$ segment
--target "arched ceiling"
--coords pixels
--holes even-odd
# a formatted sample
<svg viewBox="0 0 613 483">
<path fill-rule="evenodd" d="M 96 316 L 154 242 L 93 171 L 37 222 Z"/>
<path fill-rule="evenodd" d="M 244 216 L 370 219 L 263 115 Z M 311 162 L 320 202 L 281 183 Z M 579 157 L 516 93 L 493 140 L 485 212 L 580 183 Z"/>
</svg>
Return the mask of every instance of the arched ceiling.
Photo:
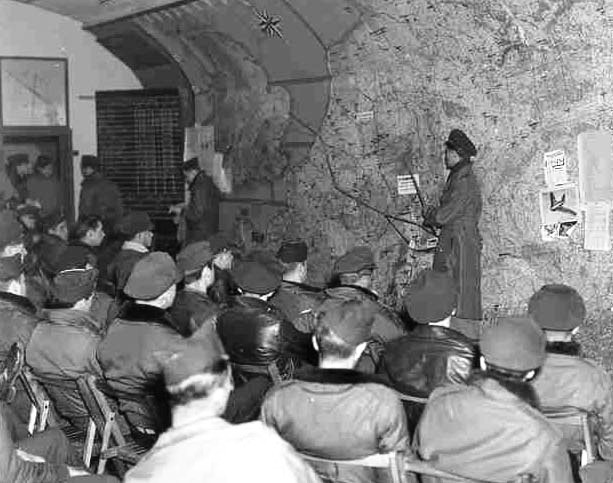
<svg viewBox="0 0 613 483">
<path fill-rule="evenodd" d="M 146 0 L 20 0 L 82 21 L 85 27 L 98 37 L 99 41 L 136 71 L 145 71 L 174 62 L 180 67 L 196 96 L 203 95 L 219 81 L 219 70 L 231 68 L 231 57 L 224 52 L 224 44 L 240 45 L 241 50 L 264 69 L 269 85 L 283 86 L 291 96 L 291 122 L 287 129 L 284 141 L 286 145 L 311 145 L 326 113 L 331 75 L 327 61 L 327 50 L 340 41 L 362 20 L 360 11 L 352 0 Z M 258 15 L 264 13 L 278 20 L 282 37 L 267 35 L 261 30 Z"/>
</svg>

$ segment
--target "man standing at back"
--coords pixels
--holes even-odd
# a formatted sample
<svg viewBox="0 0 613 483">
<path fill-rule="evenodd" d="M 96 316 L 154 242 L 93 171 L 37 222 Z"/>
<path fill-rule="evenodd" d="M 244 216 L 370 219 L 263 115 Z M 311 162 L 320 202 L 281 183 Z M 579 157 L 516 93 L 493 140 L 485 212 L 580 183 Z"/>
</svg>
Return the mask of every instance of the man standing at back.
<svg viewBox="0 0 613 483">
<path fill-rule="evenodd" d="M 83 177 L 81 188 L 79 204 L 79 218 L 94 215 L 101 218 L 106 233 L 113 233 L 115 223 L 119 220 L 123 213 L 123 207 L 121 193 L 117 185 L 113 182 L 104 177 L 100 170 L 100 163 L 97 157 L 92 155 L 83 155 L 81 162 L 81 170 Z"/>
</svg>

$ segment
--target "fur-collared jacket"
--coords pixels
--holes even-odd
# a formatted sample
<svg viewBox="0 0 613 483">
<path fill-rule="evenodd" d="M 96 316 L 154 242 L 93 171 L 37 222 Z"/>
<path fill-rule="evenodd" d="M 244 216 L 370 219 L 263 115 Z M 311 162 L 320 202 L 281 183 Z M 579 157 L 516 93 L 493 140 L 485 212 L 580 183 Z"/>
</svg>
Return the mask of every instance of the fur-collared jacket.
<svg viewBox="0 0 613 483">
<path fill-rule="evenodd" d="M 148 305 L 133 303 L 125 307 L 119 317 L 114 320 L 109 327 L 106 335 L 98 347 L 97 356 L 108 386 L 113 390 L 120 404 L 120 411 L 124 413 L 132 425 L 157 431 L 163 428 L 166 421 L 158 416 L 166 409 L 159 405 L 164 399 L 164 386 L 162 378 L 162 369 L 165 357 L 180 349 L 183 338 L 174 328 L 167 311 Z"/>
</svg>

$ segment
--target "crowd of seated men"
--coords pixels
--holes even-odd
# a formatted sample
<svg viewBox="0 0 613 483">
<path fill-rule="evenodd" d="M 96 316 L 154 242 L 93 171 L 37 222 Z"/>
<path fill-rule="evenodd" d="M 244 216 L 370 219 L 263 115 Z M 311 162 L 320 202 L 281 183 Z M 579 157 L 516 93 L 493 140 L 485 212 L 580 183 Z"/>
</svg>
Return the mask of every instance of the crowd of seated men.
<svg viewBox="0 0 613 483">
<path fill-rule="evenodd" d="M 75 382 L 84 376 L 94 376 L 117 415 L 120 432 L 149 451 L 128 473 L 115 475 L 127 482 L 209 481 L 332 482 L 358 483 L 391 481 L 386 470 L 344 465 L 342 461 L 395 452 L 471 482 L 604 482 L 613 477 L 613 397 L 610 377 L 600 366 L 584 358 L 573 336 L 586 317 L 585 303 L 577 291 L 565 285 L 545 285 L 530 298 L 526 315 L 481 323 L 456 319 L 457 293 L 450 275 L 429 270 L 417 274 L 406 288 L 401 314 L 386 306 L 372 289 L 375 258 L 369 247 L 355 247 L 337 259 L 332 267 L 335 282 L 325 289 L 307 285 L 307 245 L 301 241 L 284 242 L 277 253 L 262 251 L 239 254 L 224 233 L 187 245 L 174 259 L 167 253 L 151 251 L 153 225 L 146 213 L 127 213 L 116 226 L 122 243 L 104 244 L 104 226 L 95 216 L 78 220 L 70 240 L 64 220 L 48 220 L 37 244 L 26 246 L 27 234 L 13 211 L 0 211 L 0 360 L 5 359 L 15 341 L 25 347 L 25 365 L 48 395 L 62 428 L 85 430 L 91 417 Z M 26 429 L 30 403 L 18 384 L 16 396 L 0 403 L 0 481 L 33 482 L 70 481 L 115 481 L 115 477 L 76 470 L 79 461 L 61 429 L 53 428 L 31 436 Z M 584 427 L 553 418 L 554 412 L 570 408 L 588 416 L 597 460 L 584 465 L 580 456 L 585 447 Z M 0 389 L 15 384 L 16 373 L 6 366 L 0 377 Z M 423 476 L 421 481 L 447 482 L 442 476 Z M 308 464 L 299 454 L 321 459 Z"/>
</svg>

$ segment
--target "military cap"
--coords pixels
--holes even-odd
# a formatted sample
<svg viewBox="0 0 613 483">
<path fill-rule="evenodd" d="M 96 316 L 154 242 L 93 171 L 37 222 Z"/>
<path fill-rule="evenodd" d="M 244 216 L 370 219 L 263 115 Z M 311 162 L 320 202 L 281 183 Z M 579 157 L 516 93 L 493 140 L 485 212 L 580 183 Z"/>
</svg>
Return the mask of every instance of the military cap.
<svg viewBox="0 0 613 483">
<path fill-rule="evenodd" d="M 421 271 L 407 287 L 404 299 L 404 306 L 411 319 L 420 324 L 426 324 L 440 321 L 450 316 L 457 305 L 457 290 L 453 278 L 446 272 L 440 272 L 428 269 Z"/>
<path fill-rule="evenodd" d="M 573 288 L 569 286 L 560 284 L 545 285 L 531 297 L 528 307 L 529 313 L 540 326 L 546 330 L 570 331 L 578 326 L 584 321 L 586 314 L 586 308 L 583 300 L 580 294 Z"/>
<path fill-rule="evenodd" d="M 305 242 L 301 240 L 297 241 L 287 241 L 283 242 L 277 253 L 277 257 L 284 263 L 289 263 L 304 262 L 307 258 L 308 254 L 308 250 L 307 246 Z"/>
<path fill-rule="evenodd" d="M 184 340 L 176 351 L 164 360 L 162 364 L 165 383 L 170 392 L 186 386 L 191 382 L 197 383 L 200 375 L 219 371 L 215 370 L 221 361 L 227 361 L 228 357 L 218 336 L 212 325 L 206 324 L 192 336 Z"/>
<path fill-rule="evenodd" d="M 29 158 L 28 154 L 24 153 L 18 153 L 7 156 L 7 160 L 8 164 L 15 166 L 23 164 L 29 164 Z"/>
<path fill-rule="evenodd" d="M 85 269 L 89 263 L 92 267 L 95 263 L 95 257 L 86 247 L 77 245 L 69 245 L 62 250 L 62 252 L 56 255 L 56 260 L 52 263 L 54 272 L 57 273 L 67 270 L 76 269 Z"/>
<path fill-rule="evenodd" d="M 210 236 L 208 240 L 211 250 L 214 255 L 224 250 L 228 250 L 235 247 L 235 245 L 232 239 L 228 233 L 221 231 Z"/>
<path fill-rule="evenodd" d="M 453 129 L 450 133 L 448 139 L 445 143 L 448 148 L 452 149 L 462 156 L 467 156 L 471 157 L 476 155 L 477 153 L 476 147 L 464 132 L 458 129 Z"/>
<path fill-rule="evenodd" d="M 261 295 L 267 294 L 274 291 L 280 286 L 282 280 L 280 272 L 276 272 L 260 261 L 254 260 L 243 260 L 236 265 L 232 270 L 232 276 L 234 281 L 243 291 Z"/>
<path fill-rule="evenodd" d="M 185 171 L 194 170 L 200 170 L 199 161 L 197 157 L 193 157 L 183 162 L 182 169 L 185 173 Z"/>
<path fill-rule="evenodd" d="M 207 241 L 199 241 L 187 245 L 177 256 L 177 267 L 180 272 L 186 275 L 201 271 L 204 266 L 213 258 L 213 254 L 210 245 Z"/>
<path fill-rule="evenodd" d="M 130 238 L 130 239 L 139 233 L 153 230 L 154 226 L 148 214 L 143 211 L 132 211 L 122 217 L 118 222 L 115 229 L 120 233 Z"/>
<path fill-rule="evenodd" d="M 334 265 L 333 272 L 336 274 L 357 273 L 363 270 L 372 270 L 376 268 L 376 265 L 374 260 L 374 256 L 371 249 L 365 246 L 359 246 L 352 249 L 337 259 Z"/>
<path fill-rule="evenodd" d="M 481 336 L 480 343 L 481 352 L 486 362 L 503 369 L 524 372 L 539 368 L 544 362 L 546 355 L 545 349 L 546 339 L 543 331 L 531 317 L 513 318 L 500 318 L 494 325 L 484 328 Z"/>
<path fill-rule="evenodd" d="M 36 168 L 42 168 L 54 163 L 50 156 L 44 155 L 39 155 L 36 160 L 35 164 Z"/>
<path fill-rule="evenodd" d="M 161 295 L 170 287 L 178 282 L 182 278 L 173 259 L 166 252 L 151 252 L 135 264 L 124 288 L 124 293 L 132 298 L 140 300 L 151 300 L 155 299 Z"/>
<path fill-rule="evenodd" d="M 81 161 L 81 168 L 82 168 L 90 167 L 97 171 L 100 167 L 100 163 L 98 157 L 94 155 L 87 154 L 82 156 Z"/>
<path fill-rule="evenodd" d="M 17 254 L 9 257 L 0 257 L 0 281 L 4 282 L 17 279 L 23 271 L 23 262 L 21 254 Z"/>
<path fill-rule="evenodd" d="M 9 210 L 0 211 L 0 250 L 3 250 L 7 246 L 22 243 L 23 231 L 21 224 L 18 221 L 13 211 Z"/>
<path fill-rule="evenodd" d="M 52 289 L 55 296 L 60 302 L 71 304 L 73 305 L 80 300 L 89 298 L 94 293 L 98 275 L 98 270 L 91 268 L 89 269 L 72 269 L 61 271 L 55 276 Z"/>
<path fill-rule="evenodd" d="M 316 311 L 317 323 L 317 327 L 326 327 L 348 344 L 354 347 L 371 339 L 372 328 L 374 321 L 376 307 L 373 302 L 366 300 L 351 300 L 331 298 L 324 301 Z"/>
</svg>

